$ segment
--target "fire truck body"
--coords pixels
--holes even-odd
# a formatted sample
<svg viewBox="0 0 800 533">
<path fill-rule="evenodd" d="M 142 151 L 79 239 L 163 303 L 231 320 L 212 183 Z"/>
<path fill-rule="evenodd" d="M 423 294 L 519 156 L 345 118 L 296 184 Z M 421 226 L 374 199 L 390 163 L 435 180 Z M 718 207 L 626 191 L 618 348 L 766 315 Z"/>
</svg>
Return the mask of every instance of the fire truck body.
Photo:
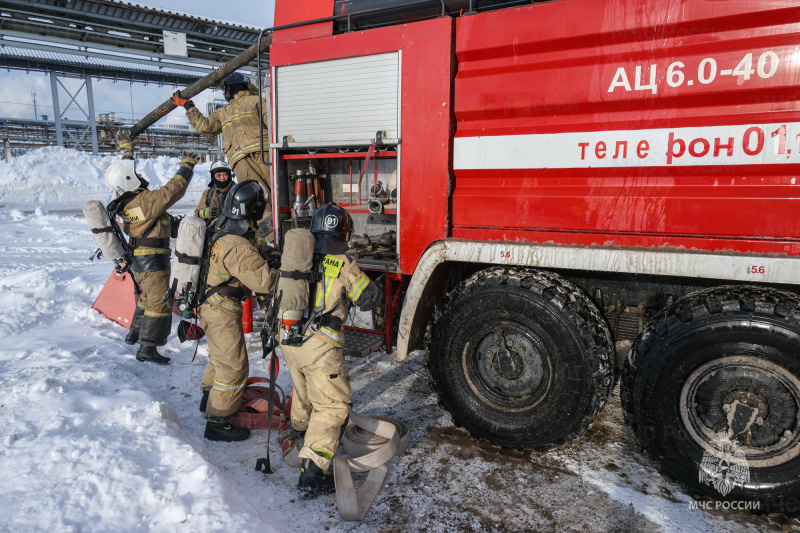
<svg viewBox="0 0 800 533">
<path fill-rule="evenodd" d="M 800 489 L 800 302 L 795 293 L 800 269 L 800 101 L 797 33 L 800 11 L 792 2 L 614 0 L 565 0 L 511 7 L 478 4 L 478 13 L 450 13 L 457 0 L 410 6 L 391 0 L 391 12 L 375 10 L 350 20 L 327 17 L 382 3 L 375 0 L 277 0 L 275 25 L 324 20 L 274 32 L 271 54 L 274 209 L 285 218 L 291 201 L 290 181 L 310 161 L 325 168 L 329 198 L 358 195 L 349 206 L 362 230 L 371 220 L 353 176 L 372 184 L 397 176 L 397 208 L 387 211 L 397 232 L 396 263 L 382 267 L 386 276 L 408 281 L 398 332 L 397 359 L 427 342 L 433 386 L 456 422 L 476 435 L 506 446 L 546 449 L 581 435 L 601 411 L 614 384 L 616 349 L 627 358 L 621 389 L 624 408 L 640 444 L 672 475 L 694 491 L 719 497 L 698 475 L 699 463 L 726 446 L 739 446 L 750 465 L 749 480 L 735 479 L 729 498 L 752 498 L 781 511 Z M 386 150 L 364 168 L 364 153 L 375 140 Z M 439 3 L 447 16 L 413 20 Z"/>
<path fill-rule="evenodd" d="M 572 244 L 617 244 L 625 246 L 670 246 L 694 249 L 799 254 L 800 219 L 795 216 L 795 181 L 800 160 L 796 103 L 798 75 L 791 19 L 783 9 L 758 18 L 750 13 L 753 3 L 651 2 L 625 8 L 626 2 L 565 2 L 497 11 L 477 17 L 459 17 L 456 44 L 458 63 L 454 99 L 457 124 L 453 166 L 457 185 L 453 199 L 453 237 L 474 240 L 518 240 Z M 552 23 L 536 24 L 534 33 L 526 11 Z"/>
</svg>

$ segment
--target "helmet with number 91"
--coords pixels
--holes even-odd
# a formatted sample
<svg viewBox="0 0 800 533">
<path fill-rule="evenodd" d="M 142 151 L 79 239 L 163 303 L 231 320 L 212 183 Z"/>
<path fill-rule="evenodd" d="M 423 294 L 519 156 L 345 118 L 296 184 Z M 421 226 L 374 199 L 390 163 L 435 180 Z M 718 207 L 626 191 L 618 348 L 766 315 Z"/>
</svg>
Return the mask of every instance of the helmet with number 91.
<svg viewBox="0 0 800 533">
<path fill-rule="evenodd" d="M 230 219 L 237 220 L 245 220 L 258 221 L 263 217 L 267 204 L 267 200 L 265 192 L 262 186 L 254 180 L 247 180 L 235 185 L 227 194 L 222 211 L 222 215 Z"/>
<path fill-rule="evenodd" d="M 334 203 L 329 203 L 315 211 L 311 226 L 311 232 L 315 238 L 315 253 L 341 254 L 347 251 L 349 247 L 347 243 L 351 237 L 354 225 L 351 215 L 342 207 Z"/>
<path fill-rule="evenodd" d="M 254 224 L 263 218 L 267 205 L 267 195 L 263 187 L 257 182 L 253 180 L 247 180 L 233 186 L 229 191 L 224 201 L 223 208 L 216 227 L 228 233 L 239 235 L 244 235 L 255 228 Z"/>
</svg>

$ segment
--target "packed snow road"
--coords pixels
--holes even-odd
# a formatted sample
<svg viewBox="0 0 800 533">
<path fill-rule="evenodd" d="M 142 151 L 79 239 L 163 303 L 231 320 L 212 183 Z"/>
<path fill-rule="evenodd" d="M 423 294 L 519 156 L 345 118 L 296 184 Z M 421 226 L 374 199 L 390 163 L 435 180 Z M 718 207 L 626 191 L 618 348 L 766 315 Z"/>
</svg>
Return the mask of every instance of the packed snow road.
<svg viewBox="0 0 800 533">
<path fill-rule="evenodd" d="M 209 351 L 202 340 L 193 362 L 194 343 L 180 344 L 173 334 L 163 352 L 174 360 L 167 368 L 135 361 L 134 348 L 123 343 L 126 331 L 90 308 L 112 269 L 111 262 L 87 260 L 96 245 L 80 212 L 49 214 L 45 207 L 30 205 L 0 209 L 0 444 L 0 501 L 4 503 L 0 531 L 149 531 L 188 532 L 251 530 L 264 531 L 592 531 L 736 532 L 787 531 L 800 526 L 779 516 L 756 516 L 744 511 L 699 508 L 677 485 L 657 474 L 655 467 L 636 450 L 631 433 L 623 424 L 617 393 L 591 431 L 568 447 L 548 453 L 519 453 L 474 440 L 453 425 L 429 387 L 423 352 L 414 352 L 403 365 L 381 351 L 362 359 L 349 359 L 356 410 L 364 414 L 392 416 L 410 424 L 410 448 L 393 460 L 384 486 L 362 524 L 339 520 L 334 495 L 307 502 L 296 497 L 297 471 L 283 464 L 275 432 L 270 448 L 274 473 L 269 476 L 255 470 L 255 461 L 266 454 L 267 432 L 261 429 L 243 443 L 216 443 L 203 440 L 204 421 L 198 409 L 199 385 Z M 268 375 L 256 335 L 248 338 L 252 375 Z M 283 366 L 277 383 L 287 392 L 291 391 L 288 373 Z M 191 210 L 190 198 L 176 212 Z"/>
</svg>

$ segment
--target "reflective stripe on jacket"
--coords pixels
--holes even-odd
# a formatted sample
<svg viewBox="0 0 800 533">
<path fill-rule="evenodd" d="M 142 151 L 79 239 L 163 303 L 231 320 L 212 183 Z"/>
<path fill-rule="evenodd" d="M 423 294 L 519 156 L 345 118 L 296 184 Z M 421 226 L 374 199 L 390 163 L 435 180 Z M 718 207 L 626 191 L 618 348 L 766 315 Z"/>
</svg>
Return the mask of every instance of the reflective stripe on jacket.
<svg viewBox="0 0 800 533">
<path fill-rule="evenodd" d="M 200 134 L 211 137 L 222 133 L 223 141 L 223 147 L 228 159 L 228 163 L 233 167 L 240 159 L 249 153 L 260 151 L 262 145 L 259 135 L 261 125 L 263 121 L 263 143 L 265 155 L 268 154 L 269 139 L 268 132 L 267 103 L 261 98 L 262 112 L 259 118 L 258 107 L 259 97 L 245 90 L 237 93 L 237 97 L 226 106 L 215 111 L 206 118 L 195 106 L 186 111 L 186 115 L 194 128 Z"/>
<path fill-rule="evenodd" d="M 230 234 L 226 234 L 216 240 L 211 249 L 210 261 L 207 282 L 208 289 L 224 283 L 230 288 L 245 287 L 258 293 L 272 293 L 279 271 L 270 268 L 252 243 L 244 237 Z M 203 305 L 213 305 L 234 313 L 242 313 L 241 302 L 233 298 L 217 293 L 210 296 Z"/>
<path fill-rule="evenodd" d="M 211 208 L 215 207 L 221 210 L 223 206 L 227 194 L 233 185 L 233 180 L 229 179 L 227 184 L 223 189 L 212 185 L 204 191 L 199 202 L 197 207 L 194 212 L 195 215 L 202 218 L 201 213 L 205 208 Z"/>
<path fill-rule="evenodd" d="M 163 186 L 154 190 L 141 188 L 134 191 L 135 196 L 121 209 L 120 214 L 124 222 L 123 229 L 133 239 L 160 239 L 164 242 L 147 243 L 149 246 L 138 246 L 134 248 L 132 270 L 136 272 L 152 272 L 170 269 L 169 259 L 171 254 L 169 240 L 171 235 L 172 221 L 166 211 L 184 196 L 193 175 L 193 166 L 182 162 L 180 167 L 174 176 Z"/>
<path fill-rule="evenodd" d="M 316 283 L 314 295 L 314 308 L 322 308 L 322 315 L 339 318 L 342 322 L 346 321 L 350 307 L 360 296 L 371 281 L 365 274 L 361 272 L 356 263 L 351 257 L 344 255 L 325 255 L 320 259 L 315 268 L 317 272 L 323 273 L 323 279 Z M 327 341 L 339 345 L 344 345 L 344 336 L 341 330 L 335 330 L 325 326 L 320 328 L 317 334 L 324 336 Z"/>
</svg>

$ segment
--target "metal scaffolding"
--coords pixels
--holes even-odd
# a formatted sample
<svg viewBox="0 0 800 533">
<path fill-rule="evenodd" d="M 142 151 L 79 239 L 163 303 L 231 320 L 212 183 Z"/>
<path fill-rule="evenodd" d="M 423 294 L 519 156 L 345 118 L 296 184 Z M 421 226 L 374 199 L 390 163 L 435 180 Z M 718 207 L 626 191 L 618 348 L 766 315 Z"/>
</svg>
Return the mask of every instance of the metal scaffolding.
<svg viewBox="0 0 800 533">
<path fill-rule="evenodd" d="M 50 76 L 54 111 L 53 134 L 58 145 L 86 149 L 90 143 L 92 152 L 104 151 L 94 106 L 92 78 L 187 87 L 256 42 L 261 29 L 117 0 L 1 0 L 0 5 L 0 69 L 48 72 Z M 181 145 L 208 146 L 210 140 L 187 131 L 184 135 Z M 87 120 L 65 122 L 64 117 L 71 108 L 79 110 Z M 84 81 L 76 91 L 70 91 L 63 82 L 62 78 L 78 78 Z M 67 106 L 61 107 L 61 96 L 66 96 Z M 157 143 L 152 149 L 164 150 L 163 144 Z"/>
<path fill-rule="evenodd" d="M 223 158 L 222 151 L 216 139 L 198 135 L 188 127 L 169 127 L 163 126 L 150 128 L 137 138 L 137 153 L 139 157 L 146 157 L 162 155 L 178 156 L 183 148 L 193 148 L 215 159 Z M 59 146 L 57 138 L 58 128 L 53 120 L 35 120 L 0 118 L 0 135 L 7 155 L 18 155 L 28 150 L 50 146 Z M 94 121 L 98 153 L 113 153 L 117 151 L 115 143 L 115 134 L 118 129 L 130 128 L 134 123 L 117 119 L 113 113 L 99 115 Z M 61 130 L 67 134 L 62 138 L 62 146 L 69 148 L 78 148 L 87 129 L 87 122 L 61 119 Z"/>
<path fill-rule="evenodd" d="M 60 0 L 4 0 L 0 6 L 0 33 L 9 38 L 39 39 L 50 43 L 68 43 L 103 54 L 136 53 L 160 62 L 180 64 L 193 69 L 202 66 L 208 70 L 219 66 L 237 55 L 256 42 L 260 28 L 215 20 L 208 18 L 116 0 L 74 0 L 67 2 Z M 181 55 L 170 55 L 165 49 L 165 31 L 185 35 L 187 49 Z"/>
</svg>

